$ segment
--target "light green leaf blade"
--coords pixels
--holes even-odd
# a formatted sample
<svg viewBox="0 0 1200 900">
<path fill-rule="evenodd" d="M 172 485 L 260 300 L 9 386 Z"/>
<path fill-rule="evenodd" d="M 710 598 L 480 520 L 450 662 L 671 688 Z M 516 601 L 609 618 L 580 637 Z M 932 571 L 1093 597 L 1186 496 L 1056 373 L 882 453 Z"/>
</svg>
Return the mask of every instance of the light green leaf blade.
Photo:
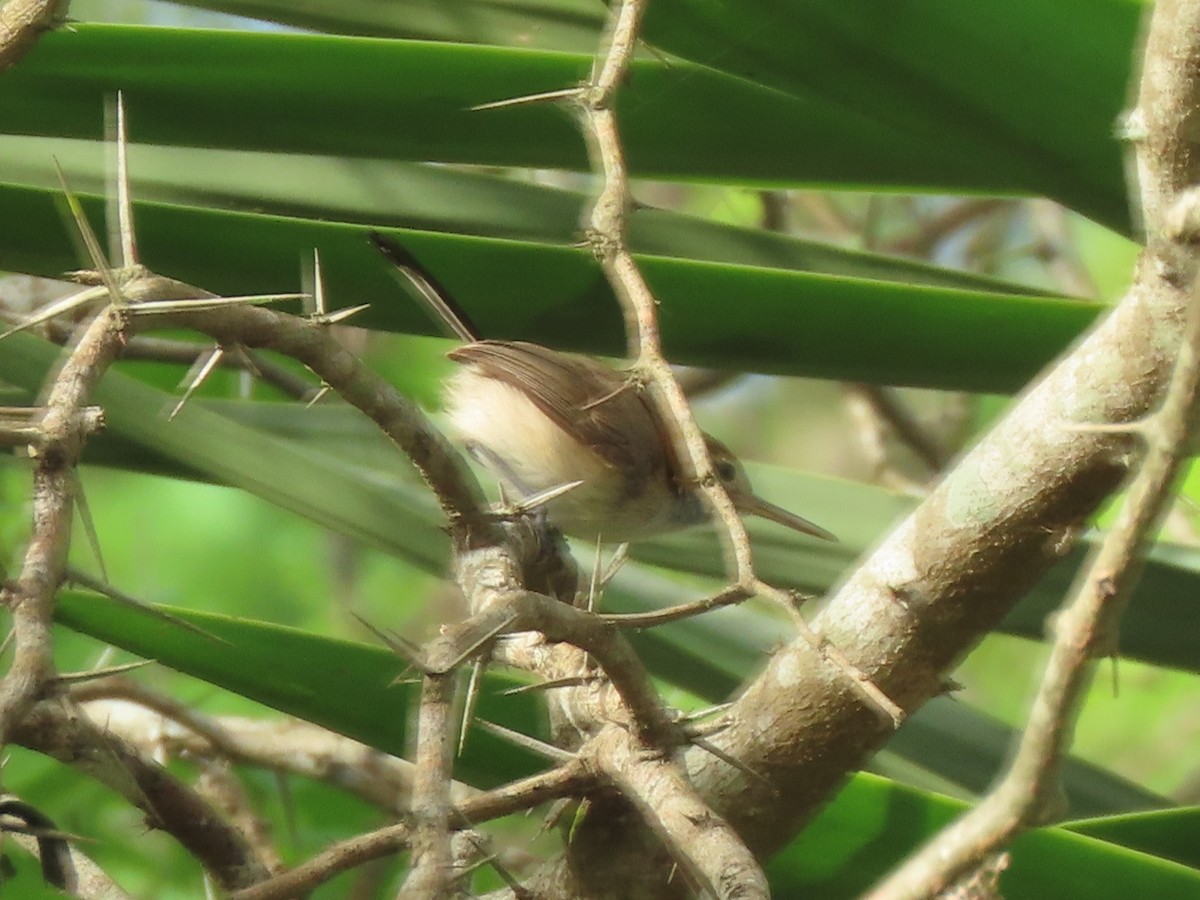
<svg viewBox="0 0 1200 900">
<path fill-rule="evenodd" d="M 638 259 L 660 305 L 665 348 L 672 361 L 774 373 L 999 392 L 1016 390 L 1091 323 L 1101 307 L 1076 301 L 893 282 L 645 255 Z M 331 306 L 340 308 L 366 302 L 373 305 L 355 321 L 364 327 L 421 333 L 434 330 L 419 304 L 404 294 L 368 240 L 366 226 L 143 203 L 136 209 L 143 262 L 155 271 L 224 295 L 295 291 L 300 261 L 319 248 Z M 437 233 L 379 229 L 401 241 L 439 277 L 489 337 L 536 340 L 562 348 L 621 355 L 624 346 L 621 316 L 591 252 L 582 248 Z M 13 214 L 0 222 L 0 243 L 9 248 L 12 267 L 38 274 L 55 273 L 70 264 L 66 243 L 47 243 L 47 235 L 61 234 L 51 191 L 0 186 L 0 200 Z M 100 210 L 99 198 L 81 198 L 90 214 Z M 731 314 L 731 298 L 753 298 Z"/>
<path fill-rule="evenodd" d="M 768 870 L 774 896 L 811 895 L 832 898 L 848 898 L 858 896 L 966 808 L 966 804 L 933 794 L 920 792 L 862 773 L 854 777 L 833 802 L 789 847 L 771 861 Z M 1175 898 L 1192 897 L 1200 890 L 1200 869 L 1058 828 L 1041 828 L 1023 835 L 1013 846 L 1010 864 L 1001 877 L 1000 888 L 1006 897 L 1096 898 L 1119 900 L 1140 895 Z M 1169 811 L 1148 816 L 1171 816 Z"/>
<path fill-rule="evenodd" d="M 85 591 L 61 592 L 55 618 L 61 624 L 232 691 L 276 709 L 332 729 L 390 754 L 403 756 L 410 750 L 408 730 L 419 692 L 418 684 L 395 681 L 406 672 L 407 664 L 385 648 L 336 639 L 268 623 L 172 607 L 162 609 L 220 639 L 212 641 L 148 613 Z M 456 777 L 482 787 L 493 786 L 542 768 L 540 758 L 476 728 L 456 768 Z M 486 718 L 502 715 L 509 727 L 532 734 L 540 733 L 541 720 L 533 697 L 499 695 L 517 682 L 493 675 L 480 701 L 477 715 Z"/>
</svg>

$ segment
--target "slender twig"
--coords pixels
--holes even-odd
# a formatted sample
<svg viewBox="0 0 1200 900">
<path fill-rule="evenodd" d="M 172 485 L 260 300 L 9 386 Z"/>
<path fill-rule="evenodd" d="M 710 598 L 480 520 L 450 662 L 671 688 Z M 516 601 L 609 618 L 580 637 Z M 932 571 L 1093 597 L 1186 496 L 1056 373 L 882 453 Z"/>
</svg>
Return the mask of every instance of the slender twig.
<svg viewBox="0 0 1200 900">
<path fill-rule="evenodd" d="M 750 596 L 750 592 L 739 586 L 729 586 L 706 597 L 642 613 L 624 613 L 598 614 L 599 619 L 616 627 L 636 629 L 655 627 L 695 616 L 712 610 L 742 602 Z"/>
<path fill-rule="evenodd" d="M 412 827 L 406 823 L 399 823 L 335 844 L 301 865 L 276 877 L 232 894 L 228 900 L 280 900 L 304 893 L 345 871 L 375 859 L 393 854 L 408 847 L 412 836 Z M 455 808 L 454 827 L 460 822 L 476 824 L 535 807 L 544 802 L 584 791 L 595 784 L 595 778 L 577 761 L 487 792 L 461 803 Z"/>
<path fill-rule="evenodd" d="M 684 475 L 698 483 L 708 504 L 717 517 L 731 575 L 732 586 L 718 595 L 720 602 L 705 602 L 697 612 L 752 597 L 762 584 L 755 574 L 752 549 L 747 529 L 728 492 L 716 475 L 705 437 L 697 425 L 684 392 L 663 355 L 656 302 L 626 243 L 626 231 L 632 202 L 615 109 L 616 90 L 626 75 L 636 47 L 638 26 L 645 7 L 645 0 L 625 0 L 614 7 L 606 35 L 606 46 L 599 59 L 599 67 L 582 98 L 584 130 L 593 167 L 602 177 L 602 186 L 587 216 L 593 249 L 624 312 L 629 353 L 637 359 L 635 369 L 668 426 L 668 438 L 676 444 L 676 455 L 684 464 Z M 870 680 L 851 666 L 845 672 L 856 686 Z M 895 720 L 897 704 L 889 700 L 880 709 Z M 825 646 L 809 632 L 805 637 L 817 647 Z M 798 627 L 807 632 L 802 620 L 794 619 Z M 849 665 L 839 653 L 840 664 Z"/>
<path fill-rule="evenodd" d="M 627 171 L 615 110 L 616 93 L 627 72 L 637 45 L 637 30 L 645 5 L 644 0 L 625 0 L 614 7 L 598 69 L 582 98 L 584 130 L 593 167 L 602 177 L 601 189 L 587 216 L 592 245 L 625 315 L 628 350 L 656 405 L 666 413 L 662 419 L 671 424 L 669 438 L 677 444 L 677 455 L 684 464 L 686 477 L 696 480 L 723 526 L 724 538 L 735 583 L 744 587 L 754 579 L 752 553 L 745 527 L 729 496 L 717 478 L 705 439 L 694 419 L 686 397 L 663 355 L 655 300 L 627 246 L 626 233 L 631 204 Z"/>
</svg>

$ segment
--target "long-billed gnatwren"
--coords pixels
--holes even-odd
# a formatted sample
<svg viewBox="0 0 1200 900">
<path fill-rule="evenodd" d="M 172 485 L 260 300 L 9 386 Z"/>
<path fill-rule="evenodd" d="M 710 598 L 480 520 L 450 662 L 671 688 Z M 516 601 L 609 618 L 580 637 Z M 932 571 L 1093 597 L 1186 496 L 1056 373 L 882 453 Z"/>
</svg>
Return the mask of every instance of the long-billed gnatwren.
<svg viewBox="0 0 1200 900">
<path fill-rule="evenodd" d="M 469 451 L 522 498 L 577 482 L 578 486 L 545 503 L 549 521 L 569 534 L 615 544 L 701 523 L 708 517 L 699 488 L 685 478 L 670 432 L 644 392 L 622 373 L 592 359 L 527 342 L 482 340 L 470 320 L 439 283 L 404 247 L 376 233 L 371 238 L 379 250 L 411 283 L 444 325 L 466 343 L 447 354 L 463 367 L 449 382 L 444 396 L 449 420 Z M 705 438 L 716 472 L 737 508 L 822 539 L 836 539 L 819 526 L 755 496 L 739 462 L 723 444 L 706 434 Z"/>
</svg>

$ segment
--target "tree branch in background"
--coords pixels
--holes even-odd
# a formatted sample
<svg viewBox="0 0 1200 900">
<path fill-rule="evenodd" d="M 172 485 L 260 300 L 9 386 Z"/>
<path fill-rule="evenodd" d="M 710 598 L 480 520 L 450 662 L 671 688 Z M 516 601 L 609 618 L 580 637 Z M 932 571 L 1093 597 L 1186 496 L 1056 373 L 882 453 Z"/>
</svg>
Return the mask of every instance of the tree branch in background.
<svg viewBox="0 0 1200 900">
<path fill-rule="evenodd" d="M 266 866 L 257 858 L 249 842 L 221 814 L 195 792 L 120 739 L 102 732 L 88 718 L 52 699 L 35 705 L 12 729 L 12 741 L 64 763 L 108 786 L 145 814 L 148 824 L 167 832 L 194 856 L 225 891 L 247 886 L 270 876 Z"/>
<path fill-rule="evenodd" d="M 874 477 L 890 488 L 919 496 L 925 492 L 923 485 L 903 474 L 892 461 L 887 442 L 888 436 L 893 435 L 917 456 L 930 477 L 936 476 L 945 464 L 948 454 L 938 446 L 936 440 L 918 421 L 904 402 L 888 390 L 877 385 L 855 383 L 843 385 L 847 409 L 855 424 L 858 441 L 868 459 Z"/>
<path fill-rule="evenodd" d="M 222 760 L 327 782 L 391 813 L 406 807 L 411 791 L 413 764 L 306 721 L 206 715 L 177 700 L 146 685 L 121 677 L 108 677 L 71 687 L 70 695 L 92 719 L 109 731 L 152 757 Z M 471 794 L 465 786 L 455 784 L 455 801 Z"/>
</svg>

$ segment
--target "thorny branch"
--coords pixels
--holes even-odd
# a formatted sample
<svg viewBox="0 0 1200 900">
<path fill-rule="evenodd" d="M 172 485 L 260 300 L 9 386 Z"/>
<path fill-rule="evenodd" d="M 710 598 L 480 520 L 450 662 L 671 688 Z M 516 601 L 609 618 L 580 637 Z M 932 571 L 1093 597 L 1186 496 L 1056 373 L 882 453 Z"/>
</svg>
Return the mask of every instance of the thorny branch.
<svg viewBox="0 0 1200 900">
<path fill-rule="evenodd" d="M 509 665 L 531 671 L 548 680 L 568 681 L 574 676 L 604 675 L 553 692 L 551 710 L 559 743 L 579 747 L 577 757 L 602 784 L 618 787 L 637 807 L 692 877 L 719 897 L 747 882 L 740 875 L 752 872 L 749 884 L 764 882 L 758 865 L 689 785 L 682 770 L 673 759 L 675 749 L 686 739 L 680 726 L 668 716 L 641 663 L 621 635 L 572 604 L 574 591 L 558 600 L 529 592 L 513 592 L 511 585 L 528 581 L 528 567 L 512 556 L 509 546 L 500 545 L 459 555 L 457 579 L 478 611 L 467 623 L 447 631 L 445 638 L 451 645 L 457 643 L 455 630 L 472 631 L 483 625 L 483 633 L 504 633 L 513 637 L 496 643 L 493 653 Z M 693 857 L 693 844 L 680 842 L 691 835 L 685 823 L 728 838 L 728 846 L 713 838 L 706 849 L 721 845 L 725 854 Z M 496 617 L 497 627 L 487 627 L 488 617 Z M 728 879 L 731 868 L 739 872 L 739 879 Z M 680 809 L 695 814 L 691 820 Z M 624 753 L 611 752 L 618 745 Z"/>
<path fill-rule="evenodd" d="M 282 900 L 311 889 L 341 873 L 375 859 L 394 854 L 407 848 L 412 838 L 411 825 L 399 823 L 333 845 L 306 862 L 272 879 L 234 893 L 229 900 Z M 548 801 L 585 792 L 594 786 L 595 781 L 582 764 L 573 762 L 468 799 L 458 804 L 455 810 L 458 823 L 452 823 L 453 827 L 461 827 L 460 823 L 476 824 L 533 808 Z"/>
<path fill-rule="evenodd" d="M 786 839 L 889 732 L 847 689 L 846 666 L 863 667 L 865 684 L 878 685 L 910 709 L 941 690 L 941 672 L 1016 600 L 1026 585 L 1054 559 L 1053 550 L 1121 477 L 1128 441 L 1119 434 L 1072 429 L 1072 423 L 1129 421 L 1151 409 L 1169 369 L 1163 349 L 1181 328 L 1185 284 L 1163 248 L 1154 248 L 1126 302 L 1078 351 L 1051 374 L 834 596 L 818 619 L 845 654 L 846 664 L 834 673 L 804 637 L 781 650 L 726 716 L 730 727 L 713 742 L 743 762 L 731 767 L 695 747 L 686 751 L 686 774 L 651 731 L 623 732 L 624 750 L 607 756 L 590 743 L 614 735 L 614 707 L 640 725 L 662 713 L 656 700 L 639 697 L 636 678 L 588 709 L 600 710 L 576 751 L 579 765 L 567 764 L 522 793 L 517 786 L 457 804 L 465 820 L 525 807 L 551 796 L 615 790 L 638 805 L 643 825 L 656 830 L 690 877 L 722 896 L 763 883 L 753 855 L 764 856 Z M 424 471 L 458 530 L 460 551 L 505 544 L 481 519 L 477 531 L 478 492 L 449 449 L 316 325 L 247 306 L 207 312 L 180 308 L 143 317 L 109 309 L 95 318 L 56 382 L 46 407 L 46 448 L 62 454 L 71 473 L 82 431 L 68 421 L 84 404 L 91 386 L 69 388 L 62 379 L 74 361 L 94 378 L 115 352 L 109 344 L 125 332 L 167 325 L 193 328 L 232 344 L 269 347 L 300 359 L 381 425 Z M 691 464 L 735 538 L 741 522 L 714 480 L 704 442 L 662 360 L 653 303 L 623 243 L 629 193 L 611 104 L 633 49 L 643 3 L 631 0 L 619 6 L 605 63 L 584 98 L 595 156 L 608 177 L 592 218 L 600 256 L 631 317 L 630 335 L 653 392 L 678 421 Z M 72 484 L 47 478 L 35 536 L 19 580 L 7 588 L 6 599 L 32 617 L 17 626 L 18 659 L 0 691 L 0 724 L 41 749 L 70 731 L 47 702 L 34 706 L 52 670 L 45 646 L 49 600 L 61 577 Z M 240 898 L 282 896 L 318 883 L 356 860 L 411 845 L 412 827 L 404 825 L 339 847 L 297 870 L 237 894 Z M 573 647 L 507 636 L 488 649 L 540 672 L 586 673 L 596 661 Z M 204 837 L 197 853 L 229 883 L 266 876 L 246 846 L 215 854 Z M 185 286 L 145 273 L 121 284 L 129 300 L 200 295 Z M 491 594 L 502 605 L 527 588 L 525 567 L 511 552 Z M 693 845 L 659 813 L 679 808 L 716 843 L 692 859 Z M 445 813 L 435 826 L 438 845 L 456 827 L 439 784 L 425 792 Z M 753 576 L 747 542 L 739 551 L 737 592 L 764 588 Z M 539 874 L 537 886 L 574 884 L 570 859 Z M 1123 368 L 1111 363 L 1117 341 L 1137 361 Z M 441 746 L 430 778 L 450 780 Z M 106 348 L 97 366 L 84 365 L 83 347 Z M 429 714 L 447 706 L 441 690 L 430 690 Z M 451 732 L 443 713 L 430 729 L 441 741 Z M 50 732 L 44 739 L 27 732 L 48 715 Z M 103 742 L 85 735 L 77 745 L 94 754 Z M 154 770 L 130 760 L 128 770 L 148 780 Z M 217 819 L 209 823 L 222 841 L 237 844 Z M 603 666 L 621 682 L 621 663 L 602 659 Z M 795 697 L 822 698 L 796 714 Z M 434 878 L 431 895 L 448 885 L 449 872 Z M 670 881 L 646 871 L 647 890 Z M 1150 222 L 1160 218 L 1162 206 L 1147 202 Z M 476 615 L 489 606 L 469 591 Z M 580 833 L 599 829 L 593 816 Z M 583 839 L 568 854 L 587 853 Z M 732 866 L 739 883 L 723 881 Z M 646 847 L 631 843 L 633 859 Z"/>
<path fill-rule="evenodd" d="M 1124 423 L 1142 417 L 1158 403 L 1179 341 L 1191 281 L 1161 248 L 1151 248 L 1128 295 L 1105 321 L 1036 385 L 834 594 L 817 619 L 826 634 L 908 709 L 939 693 L 943 674 L 972 643 L 999 619 L 1061 552 L 1063 543 L 1123 476 L 1131 440 L 1119 431 L 1088 428 L 1086 423 Z M 883 734 L 861 712 L 837 699 L 838 691 L 805 666 L 809 650 L 795 643 L 778 653 L 727 714 L 732 724 L 716 741 L 739 749 L 742 759 L 791 799 L 787 809 L 761 796 L 754 784 L 722 772 L 694 751 L 688 753 L 694 780 L 704 789 L 725 795 L 716 801 L 758 852 L 767 854 L 806 820 L 829 791 L 881 741 Z M 823 696 L 820 707 L 796 716 L 794 697 Z M 1197 134 L 1185 117 L 1169 111 L 1163 121 L 1180 124 L 1182 134 Z M 756 724 L 765 719 L 779 726 L 764 734 Z M 1175 49 L 1168 58 L 1188 58 Z"/>
<path fill-rule="evenodd" d="M 104 347 L 103 366 L 76 349 L 65 366 L 59 382 L 75 384 L 72 373 L 83 371 L 86 385 L 78 388 L 71 401 L 78 407 L 127 337 L 146 327 L 187 327 L 215 337 L 219 343 L 277 350 L 302 361 L 343 396 L 366 413 L 413 458 L 434 487 L 456 527 L 458 551 L 469 559 L 473 547 L 504 547 L 485 540 L 491 530 L 484 519 L 473 521 L 478 488 L 415 410 L 325 334 L 320 325 L 252 306 L 209 307 L 210 294 L 132 265 L 109 276 L 121 296 L 122 304 L 100 311 L 90 323 L 80 347 Z M 418 751 L 416 818 L 419 850 L 412 887 L 417 895 L 438 896 L 450 891 L 449 808 L 442 795 L 449 789 L 449 694 L 453 674 L 430 673 L 426 683 L 438 685 L 437 698 L 422 703 L 422 739 L 437 752 Z M 580 621 L 583 614 L 554 600 L 539 604 L 527 593 L 523 602 L 537 611 L 536 619 L 551 635 L 562 634 L 591 647 L 602 667 L 610 664 L 617 673 L 617 684 L 635 703 L 635 720 L 643 728 L 642 717 L 650 720 L 649 734 L 677 736 L 647 678 L 623 640 L 603 624 Z M 510 571 L 498 583 L 518 586 L 528 579 L 525 571 Z M 48 622 L 50 599 L 62 573 L 45 581 L 45 616 Z M 558 577 L 560 589 L 568 589 L 567 602 L 574 600 L 575 580 Z M 29 704 L 51 673 L 30 681 Z M 56 532 L 47 546 L 66 552 L 63 534 Z M 486 614 L 487 592 L 474 591 L 474 603 Z M 48 408 L 55 409 L 64 403 L 52 390 Z M 18 659 L 28 641 L 18 629 Z M 657 744 L 644 748 L 653 755 L 664 751 Z M 38 439 L 36 447 L 54 446 L 48 439 Z M 427 767 L 419 760 L 434 760 Z"/>
<path fill-rule="evenodd" d="M 669 414 L 663 418 L 672 425 L 671 439 L 679 444 L 679 458 L 685 462 L 685 476 L 696 480 L 723 525 L 737 589 L 726 602 L 744 599 L 754 594 L 755 580 L 751 547 L 744 523 L 716 475 L 704 437 L 695 421 L 688 400 L 663 355 L 656 302 L 627 245 L 626 234 L 632 199 L 616 113 L 617 90 L 628 72 L 637 44 L 637 30 L 646 5 L 645 0 L 626 0 L 614 6 L 606 34 L 607 43 L 598 59 L 598 71 L 581 95 L 584 131 L 593 168 L 601 178 L 601 188 L 591 207 L 587 221 L 593 247 L 625 315 L 628 350 L 637 361 L 636 369 L 657 405 Z"/>
<path fill-rule="evenodd" d="M 480 514 L 480 491 L 462 462 L 427 423 L 418 410 L 331 338 L 321 322 L 300 320 L 260 308 L 214 304 L 211 294 L 154 274 L 132 261 L 113 273 L 100 262 L 96 277 L 103 280 L 113 303 L 90 319 L 54 380 L 39 419 L 29 435 L 28 448 L 37 461 L 34 474 L 34 530 L 18 580 L 4 583 L 3 598 L 13 611 L 15 646 L 13 662 L 0 685 L 0 743 L 31 728 L 35 703 L 47 691 L 54 673 L 49 632 L 55 594 L 64 577 L 77 475 L 75 470 L 86 434 L 96 426 L 95 417 L 84 404 L 130 334 L 149 323 L 158 327 L 178 314 L 180 325 L 209 333 L 236 346 L 271 346 L 299 359 L 373 419 L 408 454 L 436 492 L 462 545 L 494 530 Z M 228 889 L 263 880 L 270 872 L 255 859 L 252 845 L 193 793 L 186 789 L 159 794 L 145 805 L 155 824 L 179 838 L 212 871 L 219 884 Z M 44 752 L 54 753 L 55 741 L 93 742 L 95 755 L 117 757 L 120 767 L 154 775 L 130 747 L 116 753 L 98 732 L 81 727 L 81 720 L 59 719 L 30 740 Z M 417 784 L 430 793 L 429 783 L 443 784 L 441 770 L 423 783 L 419 767 Z M 201 830 L 178 820 L 179 816 L 208 823 Z M 82 750 L 62 758 L 79 761 Z"/>
<path fill-rule="evenodd" d="M 730 826 L 708 806 L 688 781 L 686 772 L 674 760 L 646 755 L 646 746 L 634 740 L 624 729 L 608 728 L 598 739 L 597 764 L 625 798 L 633 803 L 652 830 L 670 850 L 673 858 L 687 874 L 689 880 L 714 897 L 769 898 L 770 893 L 765 874 L 753 854 Z"/>
<path fill-rule="evenodd" d="M 221 367 L 250 373 L 263 382 L 272 385 L 285 395 L 295 399 L 307 399 L 316 392 L 316 387 L 311 381 L 270 359 L 245 351 L 240 353 L 226 354 L 220 360 Z M 189 366 L 213 347 L 203 342 L 139 335 L 128 340 L 120 356 L 126 360 L 144 360 Z M 70 338 L 70 329 L 65 325 L 52 322 L 47 324 L 48 336 L 56 343 L 64 343 Z"/>
<path fill-rule="evenodd" d="M 497 597 L 494 603 L 467 622 L 447 629 L 445 638 L 454 644 L 459 633 L 471 631 L 494 616 L 503 628 L 487 630 L 506 635 L 537 633 L 545 642 L 569 644 L 588 655 L 605 675 L 611 689 L 619 696 L 624 713 L 613 710 L 613 714 L 631 717 L 630 725 L 651 745 L 669 748 L 680 744 L 679 729 L 664 707 L 640 659 L 626 640 L 610 626 L 590 614 L 549 597 L 531 592 L 511 592 Z M 522 657 L 515 642 L 502 642 L 496 653 L 509 663 L 547 677 L 547 673 L 541 664 Z M 463 576 L 466 584 L 471 584 L 472 575 Z M 485 589 L 476 588 L 474 595 L 479 596 Z"/>
<path fill-rule="evenodd" d="M 636 369 L 664 416 L 688 478 L 694 478 L 721 524 L 725 545 L 731 561 L 733 585 L 702 602 L 674 611 L 682 617 L 759 595 L 783 605 L 802 635 L 844 672 L 859 697 L 898 726 L 904 717 L 904 710 L 847 661 L 845 656 L 811 631 L 796 608 L 793 597 L 766 584 L 755 574 L 752 548 L 744 522 L 715 472 L 705 439 L 694 418 L 687 398 L 663 354 L 655 300 L 625 240 L 632 199 L 616 113 L 617 89 L 626 76 L 637 45 L 639 24 L 646 5 L 645 0 L 626 0 L 614 6 L 597 72 L 581 96 L 584 128 L 593 168 L 602 178 L 602 187 L 590 210 L 588 225 L 593 247 L 625 315 L 628 347 L 637 360 Z"/>
<path fill-rule="evenodd" d="M 218 759 L 323 781 L 354 794 L 384 810 L 394 812 L 408 807 L 412 781 L 412 764 L 305 721 L 204 715 L 185 703 L 141 683 L 122 677 L 108 677 L 73 686 L 69 696 L 80 704 L 89 717 L 152 758 Z M 456 791 L 455 800 L 462 800 L 461 791 Z"/>
<path fill-rule="evenodd" d="M 1155 406 L 1170 369 L 1170 348 L 1177 345 L 1190 282 L 1157 250 L 1144 262 L 1126 299 L 1088 338 L 1046 376 L 836 592 L 817 619 L 824 633 L 906 710 L 941 692 L 944 674 L 971 645 L 990 629 L 1060 554 L 1081 523 L 1124 476 L 1129 436 L 1104 430 L 1084 431 L 1078 423 L 1121 423 L 1136 419 Z M 814 663 L 812 649 L 800 639 L 782 649 L 725 715 L 730 726 L 714 742 L 735 752 L 749 770 L 773 784 L 779 795 L 766 792 L 756 780 L 722 765 L 696 748 L 686 752 L 692 782 L 761 858 L 777 849 L 887 736 L 887 730 L 846 696 L 845 683 Z M 641 836 L 613 837 L 620 825 L 610 825 L 602 839 L 604 867 L 620 869 L 623 862 L 645 858 Z M 547 867 L 529 884 L 552 893 L 575 891 L 578 861 Z M 1188 117 L 1170 113 L 1167 120 L 1186 125 Z M 585 842 L 577 838 L 571 853 L 577 858 Z M 1180 136 L 1199 132 L 1179 127 Z M 666 896 L 665 879 L 657 884 Z"/>
<path fill-rule="evenodd" d="M 437 497 L 453 528 L 480 530 L 487 528 L 482 492 L 460 456 L 430 424 L 419 408 L 342 346 L 325 326 L 258 306 L 240 306 L 211 310 L 191 310 L 182 305 L 148 315 L 128 315 L 115 326 L 132 335 L 146 328 L 185 328 L 207 334 L 222 344 L 273 350 L 303 363 L 350 404 L 362 411 L 411 459 Z M 133 308 L 148 300 L 210 298 L 211 294 L 158 275 L 148 274 L 125 285 L 122 291 Z"/>
<path fill-rule="evenodd" d="M 622 640 L 607 637 L 600 645 L 575 623 L 566 644 L 548 648 L 542 640 L 563 636 L 561 628 L 546 628 L 545 616 L 555 612 L 558 619 L 574 609 L 550 601 L 537 608 L 540 637 L 520 643 L 504 642 L 495 648 L 507 662 L 530 669 L 551 680 L 588 674 L 595 659 L 611 683 L 588 684 L 564 690 L 554 697 L 559 742 L 575 743 L 591 734 L 603 747 L 604 735 L 622 734 L 626 751 L 592 757 L 600 776 L 630 802 L 692 880 L 719 898 L 745 891 L 766 897 L 766 881 L 754 856 L 693 788 L 672 755 L 679 742 L 679 729 L 663 719 L 662 704 Z M 590 227 L 595 250 L 626 314 L 631 349 L 638 357 L 637 369 L 648 382 L 653 397 L 671 413 L 663 419 L 676 427 L 670 439 L 682 441 L 688 475 L 696 478 L 726 523 L 735 564 L 736 586 L 720 595 L 732 603 L 758 592 L 780 597 L 754 575 L 748 537 L 732 502 L 715 477 L 705 440 L 692 418 L 688 402 L 662 355 L 655 303 L 625 243 L 626 221 L 631 202 L 615 114 L 615 94 L 634 52 L 644 2 L 628 0 L 615 6 L 595 77 L 579 96 L 593 165 L 603 173 L 603 187 L 591 210 Z M 536 624 L 516 613 L 517 602 L 537 605 L 538 598 L 512 590 L 525 582 L 525 566 L 501 543 L 459 557 L 458 579 L 477 617 L 468 625 L 477 629 L 479 617 L 502 616 L 495 629 L 482 629 L 488 635 Z M 635 732 L 612 731 L 611 721 L 630 722 Z M 897 719 L 900 711 L 883 699 L 890 714 Z M 614 684 L 624 703 L 612 704 Z M 442 846 L 448 845 L 443 828 L 437 837 Z M 574 647 L 593 649 L 594 658 Z M 781 595 L 790 610 L 792 597 Z"/>
<path fill-rule="evenodd" d="M 96 427 L 95 415 L 86 405 L 101 377 L 120 351 L 123 338 L 120 319 L 108 312 L 96 316 L 80 328 L 80 335 L 52 382 L 28 448 L 35 460 L 33 530 L 17 581 L 5 584 L 1 595 L 13 615 L 14 658 L 0 685 L 0 746 L 13 740 L 70 763 L 122 791 L 133 804 L 142 808 L 151 822 L 173 835 L 209 869 L 217 883 L 229 889 L 257 881 L 269 874 L 243 836 L 191 790 L 178 783 L 131 748 L 94 730 L 83 717 L 62 710 L 54 700 L 37 703 L 53 689 L 54 669 L 50 628 L 56 592 L 63 581 L 77 491 L 77 466 L 87 434 Z"/>
<path fill-rule="evenodd" d="M 894 433 L 901 443 L 914 453 L 930 474 L 935 475 L 941 471 L 947 460 L 948 454 L 916 419 L 900 398 L 880 385 L 852 384 L 845 387 L 848 403 L 855 418 L 861 421 L 860 430 L 865 435 L 862 439 L 877 473 L 888 474 L 893 480 L 901 482 L 898 486 L 919 494 L 920 487 L 907 482 L 903 475 L 890 468 L 885 443 L 887 433 Z"/>
<path fill-rule="evenodd" d="M 0 686 L 0 746 L 7 742 L 9 735 L 38 699 L 54 671 L 50 630 L 55 594 L 63 578 L 69 545 L 77 485 L 76 467 L 86 433 L 79 418 L 101 376 L 120 350 L 120 335 L 97 319 L 83 329 L 75 348 L 54 379 L 37 426 L 40 437 L 35 446 L 33 530 L 18 578 L 0 589 L 0 598 L 11 611 L 15 644 L 13 661 Z"/>
<path fill-rule="evenodd" d="M 879 900 L 907 900 L 936 895 L 985 864 L 1024 831 L 1061 819 L 1060 772 L 1098 658 L 1115 652 L 1118 621 L 1141 572 L 1145 546 L 1168 503 L 1179 468 L 1187 453 L 1190 414 L 1200 393 L 1200 283 L 1193 292 L 1189 328 L 1182 345 L 1172 381 L 1162 407 L 1136 427 L 1149 445 L 1121 512 L 1085 570 L 1079 586 L 1054 621 L 1055 640 L 1016 755 L 1004 779 L 977 806 L 938 835 L 870 895 Z M 1200 194 L 1187 198 L 1200 203 Z"/>
</svg>

